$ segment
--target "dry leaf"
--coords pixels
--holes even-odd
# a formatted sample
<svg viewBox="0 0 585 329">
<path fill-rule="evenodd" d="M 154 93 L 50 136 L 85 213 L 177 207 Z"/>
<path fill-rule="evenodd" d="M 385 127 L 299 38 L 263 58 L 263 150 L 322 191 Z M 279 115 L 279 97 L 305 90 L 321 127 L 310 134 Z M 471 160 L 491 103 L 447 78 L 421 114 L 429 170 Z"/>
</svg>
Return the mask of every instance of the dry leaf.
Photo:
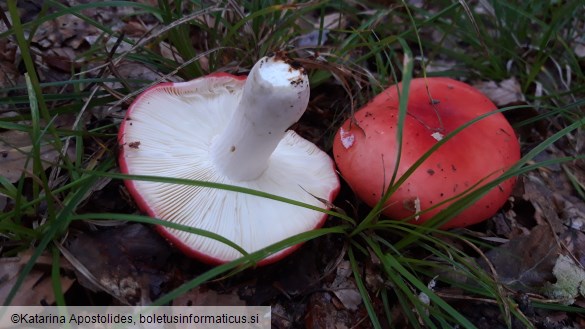
<svg viewBox="0 0 585 329">
<path fill-rule="evenodd" d="M 437 59 L 433 59 L 426 64 L 425 67 L 427 73 L 436 72 L 442 72 L 451 70 L 456 67 L 457 63 L 457 62 L 451 60 Z"/>
<path fill-rule="evenodd" d="M 551 201 L 550 196 L 552 192 L 549 187 L 542 180 L 539 176 L 533 173 L 529 173 L 523 180 L 524 184 L 524 193 L 523 198 L 531 203 L 535 210 L 534 218 L 539 225 L 551 225 L 557 233 L 561 232 L 563 228 L 562 224 L 555 206 Z"/>
<path fill-rule="evenodd" d="M 71 14 L 60 16 L 54 20 L 44 22 L 38 29 L 32 39 L 33 42 L 44 48 L 67 46 L 71 46 L 73 49 L 77 49 L 84 41 L 86 36 L 90 34 L 95 34 L 95 29 L 87 24 L 85 21 Z"/>
<path fill-rule="evenodd" d="M 343 29 L 347 28 L 349 21 L 346 16 L 340 13 L 336 12 L 334 13 L 326 14 L 323 18 L 323 28 L 328 29 Z M 313 23 L 314 28 L 319 29 L 321 26 L 321 19 L 319 19 Z"/>
<path fill-rule="evenodd" d="M 12 86 L 16 85 L 17 79 L 19 75 L 18 71 L 16 69 L 12 64 L 5 62 L 0 62 L 0 88 L 3 88 Z"/>
<path fill-rule="evenodd" d="M 54 47 L 44 52 L 42 57 L 45 63 L 50 67 L 59 70 L 63 72 L 71 72 L 81 67 L 81 65 L 75 61 L 76 56 L 74 50 L 69 47 Z"/>
<path fill-rule="evenodd" d="M 520 290 L 524 292 L 539 292 L 546 282 L 554 280 L 552 270 L 561 250 L 556 242 L 554 234 L 550 229 L 548 225 L 539 225 L 534 227 L 529 235 L 517 237 L 502 245 L 487 252 L 486 255 L 496 270 L 500 281 L 512 288 Z"/>
<path fill-rule="evenodd" d="M 563 243 L 567 250 L 567 252 L 571 254 L 581 265 L 585 266 L 585 234 L 583 231 L 575 229 L 568 229 L 563 236 Z"/>
<path fill-rule="evenodd" d="M 351 267 L 349 261 L 342 261 L 337 268 L 337 275 L 330 288 L 335 295 L 346 309 L 353 311 L 357 310 L 362 302 L 362 298 L 353 280 Z"/>
<path fill-rule="evenodd" d="M 130 86 L 140 87 L 144 86 L 144 82 L 129 82 L 133 80 L 155 81 L 159 79 L 160 75 L 147 66 L 140 63 L 131 62 L 123 61 L 116 68 L 117 78 L 124 80 L 129 80 L 128 82 Z M 121 87 L 121 83 L 107 83 L 107 85 L 114 89 Z"/>
<path fill-rule="evenodd" d="M 17 181 L 20 177 L 24 170 L 31 171 L 33 163 L 31 155 L 32 147 L 29 134 L 25 132 L 11 130 L 0 133 L 0 175 L 13 182 Z M 60 150 L 56 150 L 51 144 L 45 144 L 40 147 L 40 153 L 42 161 L 42 165 L 44 169 L 56 163 L 61 155 Z M 72 142 L 67 151 L 67 156 L 72 160 L 75 158 L 74 153 L 75 150 Z"/>
<path fill-rule="evenodd" d="M 66 251 L 73 257 L 70 261 L 75 267 L 80 284 L 91 290 L 102 289 L 125 304 L 134 305 L 142 305 L 147 304 L 158 297 L 161 292 L 161 287 L 168 279 L 164 268 L 167 264 L 167 260 L 170 254 L 170 248 L 164 240 L 149 228 L 140 224 L 133 224 L 120 227 L 99 230 L 95 232 L 85 233 L 80 232 L 73 234 L 68 243 Z"/>
<path fill-rule="evenodd" d="M 312 294 L 308 302 L 304 319 L 305 328 L 310 329 L 335 328 L 360 328 L 359 324 L 368 316 L 362 310 L 354 311 L 350 311 L 342 307 L 340 308 L 335 306 L 335 297 L 326 292 L 317 292 Z"/>
<path fill-rule="evenodd" d="M 146 33 L 148 29 L 142 22 L 133 20 L 128 22 L 123 26 L 122 31 L 124 33 L 128 36 L 131 37 L 141 37 L 146 34 Z"/>
<path fill-rule="evenodd" d="M 291 315 L 289 310 L 285 309 L 281 304 L 276 304 L 271 306 L 272 316 L 271 314 L 272 326 L 274 328 L 278 328 L 282 329 L 287 328 L 293 328 L 293 319 Z"/>
<path fill-rule="evenodd" d="M 15 43 L 8 38 L 3 38 L 5 39 L 0 39 L 0 88 L 2 88 L 16 85 L 17 79 L 20 75 L 17 68 L 17 65 L 15 65 L 16 59 L 17 47 Z M 0 97 L 5 96 L 0 94 Z"/>
<path fill-rule="evenodd" d="M 22 306 L 47 305 L 52 305 L 55 301 L 55 297 L 53 291 L 52 280 L 50 276 L 50 267 L 52 263 L 52 258 L 47 255 L 38 258 L 35 266 L 29 273 L 13 299 L 11 305 Z M 16 282 L 22 269 L 28 262 L 32 254 L 30 249 L 16 257 L 6 258 L 0 258 L 0 301 L 4 302 L 10 291 Z M 65 276 L 61 276 L 61 282 L 62 292 L 65 293 L 75 281 Z M 67 264 L 63 263 L 63 267 L 71 267 Z"/>
<path fill-rule="evenodd" d="M 473 86 L 483 93 L 500 108 L 509 104 L 520 102 L 524 102 L 525 98 L 521 91 L 520 83 L 513 77 L 498 83 L 491 81 L 474 83 Z"/>
</svg>

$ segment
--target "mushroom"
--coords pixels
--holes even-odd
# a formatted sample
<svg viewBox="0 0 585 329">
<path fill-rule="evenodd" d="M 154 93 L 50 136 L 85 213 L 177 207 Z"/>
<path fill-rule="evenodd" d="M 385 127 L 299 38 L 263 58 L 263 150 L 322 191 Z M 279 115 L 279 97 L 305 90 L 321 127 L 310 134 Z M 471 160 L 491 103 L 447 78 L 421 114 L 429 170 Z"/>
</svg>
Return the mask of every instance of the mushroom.
<svg viewBox="0 0 585 329">
<path fill-rule="evenodd" d="M 455 199 L 423 213 L 417 214 L 448 199 L 455 198 L 468 189 L 474 190 L 497 178 L 520 158 L 520 146 L 513 129 L 501 113 L 496 112 L 470 125 L 448 140 L 429 156 L 397 189 L 385 203 L 383 214 L 392 219 L 403 219 L 414 216 L 411 222 L 422 223 L 431 218 L 450 205 Z M 397 133 L 401 84 L 387 88 L 342 125 L 336 135 L 333 147 L 334 158 L 340 172 L 359 198 L 369 205 L 374 206 L 388 189 L 396 164 L 398 148 Z M 498 108 L 485 96 L 467 84 L 446 78 L 421 78 L 411 80 L 407 111 L 403 128 L 401 157 L 397 168 L 397 178 L 401 177 L 420 157 L 445 136 L 468 122 Z M 442 228 L 464 227 L 480 222 L 494 215 L 504 204 L 511 193 L 515 182 L 513 178 L 499 184 L 484 195 L 476 202 L 444 224 Z"/>
<path fill-rule="evenodd" d="M 119 160 L 121 171 L 126 174 L 170 177 L 219 183 L 244 187 L 299 201 L 325 209 L 329 207 L 318 199 L 333 201 L 339 189 L 339 182 L 332 159 L 313 144 L 287 129 L 301 117 L 308 104 L 310 89 L 306 72 L 300 65 L 280 54 L 263 58 L 254 65 L 247 78 L 224 73 L 216 73 L 187 82 L 158 84 L 139 95 L 128 110 L 119 132 L 120 153 Z M 327 217 L 325 213 L 275 200 L 238 192 L 206 187 L 126 179 L 125 184 L 141 210 L 152 217 L 209 231 L 223 236 L 249 252 L 254 252 L 291 236 L 321 227 Z M 158 231 L 185 253 L 212 264 L 224 263 L 242 256 L 240 252 L 214 239 L 158 225 Z M 266 264 L 277 261 L 300 246 L 296 245 L 272 254 L 259 263 Z"/>
</svg>

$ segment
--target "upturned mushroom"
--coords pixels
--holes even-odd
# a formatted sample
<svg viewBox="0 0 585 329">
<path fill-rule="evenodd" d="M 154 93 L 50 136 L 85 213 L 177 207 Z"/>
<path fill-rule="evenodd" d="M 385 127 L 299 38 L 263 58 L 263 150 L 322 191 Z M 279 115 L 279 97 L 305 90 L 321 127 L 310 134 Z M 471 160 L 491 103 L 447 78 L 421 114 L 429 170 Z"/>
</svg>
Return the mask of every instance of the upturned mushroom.
<svg viewBox="0 0 585 329">
<path fill-rule="evenodd" d="M 448 140 L 427 158 L 388 199 L 383 212 L 388 218 L 399 219 L 413 217 L 412 223 L 422 223 L 434 216 L 455 201 L 450 201 L 433 209 L 427 210 L 446 200 L 459 197 L 466 189 L 474 190 L 497 178 L 520 159 L 520 146 L 513 129 L 501 113 L 496 112 L 470 125 Z M 357 195 L 368 205 L 374 206 L 389 187 L 391 177 L 396 166 L 398 147 L 397 136 L 400 84 L 390 87 L 377 96 L 342 125 L 335 137 L 333 148 L 334 158 L 341 174 Z M 402 136 L 403 142 L 401 156 L 397 171 L 397 178 L 401 177 L 416 161 L 447 134 L 482 115 L 496 110 L 496 106 L 485 96 L 467 84 L 446 78 L 421 78 L 411 80 L 407 109 Z M 442 228 L 465 227 L 492 217 L 504 204 L 510 195 L 516 181 L 512 178 L 497 185 L 476 202 L 443 225 Z"/>
<path fill-rule="evenodd" d="M 333 201 L 339 189 L 339 182 L 332 159 L 313 144 L 287 129 L 301 117 L 308 104 L 310 88 L 306 72 L 301 66 L 282 55 L 278 54 L 263 58 L 254 65 L 247 78 L 224 73 L 216 73 L 184 83 L 163 83 L 149 89 L 140 95 L 129 108 L 119 131 L 120 154 L 119 161 L 122 172 L 127 174 L 172 177 L 234 185 L 265 192 L 327 209 L 319 199 Z M 153 217 L 213 232 L 231 240 L 248 252 L 253 252 L 297 234 L 321 227 L 327 215 L 318 211 L 248 194 L 205 187 L 126 179 L 125 184 L 141 210 Z M 237 250 L 213 239 L 158 225 L 158 231 L 185 253 L 212 264 L 224 263 L 242 256 Z M 297 245 L 268 256 L 260 264 L 273 262 L 297 249 Z"/>
</svg>

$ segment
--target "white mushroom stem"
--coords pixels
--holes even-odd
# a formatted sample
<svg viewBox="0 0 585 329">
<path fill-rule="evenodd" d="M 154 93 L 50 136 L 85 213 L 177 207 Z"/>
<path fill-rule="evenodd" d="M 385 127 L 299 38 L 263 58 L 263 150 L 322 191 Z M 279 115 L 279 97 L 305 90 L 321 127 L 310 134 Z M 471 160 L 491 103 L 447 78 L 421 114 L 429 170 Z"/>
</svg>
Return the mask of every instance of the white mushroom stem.
<svg viewBox="0 0 585 329">
<path fill-rule="evenodd" d="M 211 159 L 219 172 L 235 181 L 247 181 L 256 179 L 268 168 L 269 158 L 291 125 L 300 119 L 308 104 L 310 90 L 307 76 L 303 68 L 280 56 L 263 57 L 254 65 L 245 83 L 242 96 L 238 106 L 223 132 L 214 139 L 211 146 Z"/>
</svg>

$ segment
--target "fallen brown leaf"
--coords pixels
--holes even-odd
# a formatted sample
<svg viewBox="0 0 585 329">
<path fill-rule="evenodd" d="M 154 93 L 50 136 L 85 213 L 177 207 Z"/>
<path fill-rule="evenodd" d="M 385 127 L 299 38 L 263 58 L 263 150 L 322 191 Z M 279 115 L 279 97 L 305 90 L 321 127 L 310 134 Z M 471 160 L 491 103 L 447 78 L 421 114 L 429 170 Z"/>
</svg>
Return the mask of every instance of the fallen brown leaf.
<svg viewBox="0 0 585 329">
<path fill-rule="evenodd" d="M 513 103 L 524 102 L 525 98 L 521 90 L 520 84 L 516 78 L 514 77 L 498 82 L 493 81 L 484 81 L 473 83 L 473 86 L 483 93 L 499 107 L 502 107 Z"/>
<path fill-rule="evenodd" d="M 550 196 L 553 194 L 549 187 L 545 184 L 539 176 L 531 173 L 524 178 L 524 193 L 523 198 L 531 203 L 535 210 L 534 218 L 539 225 L 550 225 L 557 234 L 563 230 L 562 223 L 555 206 L 551 201 Z"/>
<path fill-rule="evenodd" d="M 30 171 L 32 167 L 33 163 L 31 156 L 32 147 L 29 133 L 13 130 L 0 133 L 0 175 L 12 182 L 17 181 L 25 170 Z M 61 155 L 60 150 L 56 150 L 51 144 L 45 144 L 40 147 L 40 153 L 44 170 L 58 161 Z M 72 143 L 67 150 L 67 155 L 71 160 L 75 159 L 74 154 L 75 149 Z"/>
<path fill-rule="evenodd" d="M 95 33 L 95 28 L 89 25 L 83 20 L 72 14 L 65 14 L 67 15 L 60 16 L 53 20 L 44 22 L 37 30 L 32 39 L 33 42 L 44 48 L 67 46 L 77 49 L 84 41 L 87 35 Z"/>
<path fill-rule="evenodd" d="M 557 243 L 555 239 L 555 234 L 548 225 L 538 225 L 533 228 L 529 235 L 521 236 L 512 239 L 508 242 L 487 252 L 486 255 L 496 270 L 501 283 L 505 284 L 511 288 L 525 292 L 539 293 L 541 289 L 547 282 L 554 281 L 554 277 L 552 273 L 555 263 L 561 252 L 561 248 Z"/>
<path fill-rule="evenodd" d="M 137 224 L 130 224 L 88 233 L 80 232 L 74 233 L 67 243 L 65 252 L 69 254 L 70 261 L 74 266 L 80 284 L 93 291 L 103 290 L 125 304 L 134 305 L 143 305 L 148 304 L 162 293 L 162 286 L 168 279 L 165 269 L 171 251 L 169 245 L 159 236 L 145 225 Z"/>
<path fill-rule="evenodd" d="M 19 306 L 50 305 L 55 304 L 55 299 L 50 272 L 52 262 L 52 258 L 47 255 L 43 255 L 36 260 L 35 267 L 31 270 L 18 290 L 10 305 Z M 23 268 L 29 261 L 32 254 L 32 250 L 27 250 L 16 257 L 4 258 L 0 258 L 0 300 L 3 304 L 10 291 L 16 282 L 20 273 Z M 75 280 L 63 275 L 60 278 L 61 288 L 63 293 L 67 292 Z M 70 269 L 70 265 L 63 259 L 62 267 Z"/>
<path fill-rule="evenodd" d="M 357 310 L 362 301 L 361 295 L 360 294 L 353 279 L 351 267 L 349 261 L 342 261 L 337 268 L 336 276 L 330 287 L 331 290 L 345 308 L 352 311 Z"/>
</svg>

